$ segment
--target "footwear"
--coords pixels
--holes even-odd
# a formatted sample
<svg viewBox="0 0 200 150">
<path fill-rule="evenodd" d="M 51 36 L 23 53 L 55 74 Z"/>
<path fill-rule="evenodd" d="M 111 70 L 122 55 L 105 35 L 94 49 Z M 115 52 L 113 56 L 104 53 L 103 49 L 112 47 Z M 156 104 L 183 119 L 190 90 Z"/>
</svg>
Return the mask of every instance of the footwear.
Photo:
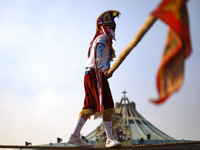
<svg viewBox="0 0 200 150">
<path fill-rule="evenodd" d="M 72 134 L 70 137 L 68 142 L 67 143 L 80 146 L 88 146 L 88 142 L 87 144 L 85 141 L 84 142 L 82 138 L 78 137 L 76 137 Z"/>
<path fill-rule="evenodd" d="M 106 143 L 106 147 L 114 147 L 121 146 L 121 143 L 119 142 L 113 138 L 108 138 L 110 139 L 107 139 Z"/>
</svg>

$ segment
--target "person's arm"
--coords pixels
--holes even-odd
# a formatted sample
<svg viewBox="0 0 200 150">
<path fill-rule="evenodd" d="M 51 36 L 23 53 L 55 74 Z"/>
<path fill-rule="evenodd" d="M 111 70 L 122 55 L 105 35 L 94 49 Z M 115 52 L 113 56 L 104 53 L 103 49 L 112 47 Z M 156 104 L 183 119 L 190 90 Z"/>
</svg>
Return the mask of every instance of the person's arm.
<svg viewBox="0 0 200 150">
<path fill-rule="evenodd" d="M 104 37 L 100 37 L 96 45 L 96 58 L 97 68 L 101 70 L 101 71 L 107 79 L 111 77 L 112 75 L 113 74 L 108 75 L 108 70 L 109 70 L 107 65 L 106 64 L 104 56 L 105 57 L 103 54 L 105 53 L 103 53 L 105 49 L 106 43 L 106 38 L 108 37 L 102 36 Z"/>
<path fill-rule="evenodd" d="M 104 75 L 106 79 L 107 77 L 107 79 L 113 76 L 111 75 L 113 74 L 109 74 L 108 76 L 108 70 L 109 70 L 107 65 L 106 65 L 104 61 L 105 61 L 103 58 L 103 52 L 105 48 L 105 45 L 104 45 L 100 43 L 98 43 L 97 46 L 97 52 L 96 50 L 97 54 L 96 57 L 97 55 L 96 63 L 97 61 L 97 68 L 99 68 Z"/>
<path fill-rule="evenodd" d="M 101 43 L 97 43 L 97 45 L 96 49 L 97 47 L 96 52 L 96 58 L 97 68 L 101 70 L 102 74 L 106 69 L 108 69 L 107 65 L 105 64 L 104 60 L 103 56 L 104 58 L 103 54 L 105 47 L 105 45 Z"/>
</svg>

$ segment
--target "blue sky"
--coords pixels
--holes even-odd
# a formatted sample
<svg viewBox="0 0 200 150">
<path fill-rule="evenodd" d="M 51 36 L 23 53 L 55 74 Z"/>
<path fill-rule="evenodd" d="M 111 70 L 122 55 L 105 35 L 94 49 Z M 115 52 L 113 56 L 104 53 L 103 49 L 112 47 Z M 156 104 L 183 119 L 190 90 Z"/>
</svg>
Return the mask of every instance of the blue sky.
<svg viewBox="0 0 200 150">
<path fill-rule="evenodd" d="M 5 0 L 7 1 L 0 0 L 0 111 L 0 144 L 18 144 L 23 145 L 25 141 L 29 141 L 33 144 L 42 144 L 52 142 L 56 142 L 56 137 L 61 137 L 65 143 L 73 131 L 80 111 L 83 105 L 84 95 L 83 79 L 84 73 L 84 66 L 86 61 L 89 45 L 95 33 L 95 23 L 98 16 L 103 12 L 107 10 L 114 9 L 121 12 L 121 17 L 115 19 L 117 24 L 116 35 L 116 41 L 113 42 L 117 57 L 134 37 L 153 9 L 159 4 L 160 0 L 127 0 L 123 1 L 115 0 L 106 1 L 74 0 L 75 1 L 65 0 Z M 148 120 L 158 128 L 167 134 L 177 139 L 196 140 L 200 140 L 200 121 L 199 117 L 200 77 L 200 57 L 199 28 L 200 24 L 199 17 L 200 12 L 199 8 L 200 4 L 200 0 L 189 0 L 188 5 L 192 46 L 192 53 L 185 62 L 185 69 L 183 85 L 179 91 L 169 98 L 167 102 L 161 105 L 157 106 L 149 102 L 149 99 L 158 97 L 155 80 L 165 43 L 167 31 L 167 25 L 158 19 L 152 27 L 109 80 L 112 93 L 115 102 L 120 102 L 123 90 L 127 91 L 127 97 L 136 103 L 136 109 Z M 99 120 L 90 119 L 83 128 L 82 133 L 86 135 L 102 122 Z"/>
</svg>

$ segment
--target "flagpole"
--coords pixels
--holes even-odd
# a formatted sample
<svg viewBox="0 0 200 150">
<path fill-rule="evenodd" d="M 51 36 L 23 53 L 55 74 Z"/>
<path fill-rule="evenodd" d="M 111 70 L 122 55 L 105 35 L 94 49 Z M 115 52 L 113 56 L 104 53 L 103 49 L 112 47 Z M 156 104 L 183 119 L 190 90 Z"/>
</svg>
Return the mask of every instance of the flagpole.
<svg viewBox="0 0 200 150">
<path fill-rule="evenodd" d="M 157 18 L 151 15 L 150 15 L 142 26 L 139 30 L 135 37 L 132 40 L 123 51 L 122 51 L 117 59 L 110 69 L 108 71 L 108 75 L 114 74 L 113 73 L 121 64 L 127 56 L 131 51 L 140 41 L 145 34 L 151 27 L 157 19 Z"/>
</svg>

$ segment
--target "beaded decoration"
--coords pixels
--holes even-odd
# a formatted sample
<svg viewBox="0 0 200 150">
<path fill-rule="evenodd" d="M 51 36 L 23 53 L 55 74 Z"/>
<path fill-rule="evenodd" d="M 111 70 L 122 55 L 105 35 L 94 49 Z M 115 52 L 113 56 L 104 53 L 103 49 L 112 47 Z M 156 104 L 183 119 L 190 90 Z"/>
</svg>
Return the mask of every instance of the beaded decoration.
<svg viewBox="0 0 200 150">
<path fill-rule="evenodd" d="M 109 10 L 101 14 L 98 18 L 96 22 L 96 31 L 101 28 L 99 27 L 103 25 L 106 26 L 113 26 L 115 28 L 116 25 L 114 19 L 115 17 L 119 17 L 120 13 L 119 11 L 113 10 Z"/>
</svg>

